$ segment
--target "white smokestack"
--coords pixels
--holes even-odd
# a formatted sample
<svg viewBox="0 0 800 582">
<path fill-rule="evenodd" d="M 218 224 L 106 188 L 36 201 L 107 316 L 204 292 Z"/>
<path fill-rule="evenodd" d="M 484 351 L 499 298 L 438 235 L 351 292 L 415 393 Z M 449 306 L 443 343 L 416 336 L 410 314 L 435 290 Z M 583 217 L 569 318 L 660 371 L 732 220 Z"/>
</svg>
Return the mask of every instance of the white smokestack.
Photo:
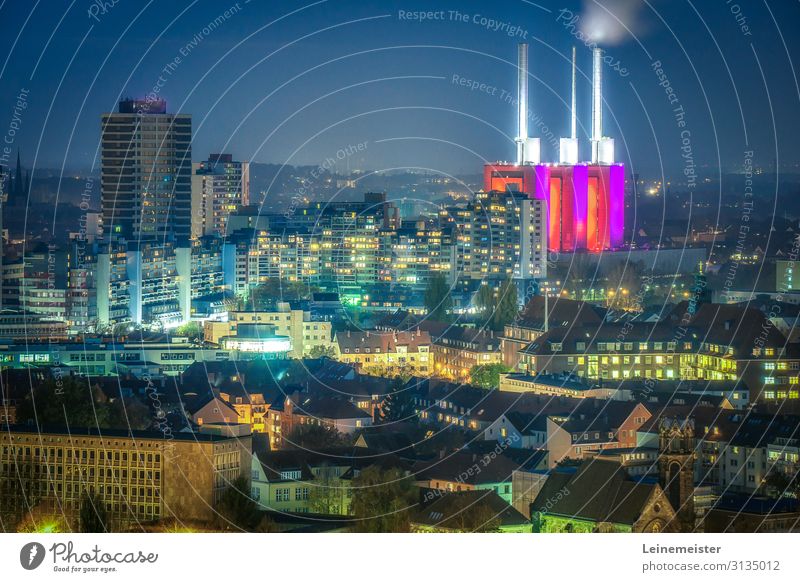
<svg viewBox="0 0 800 582">
<path fill-rule="evenodd" d="M 615 155 L 614 152 L 614 139 L 603 136 L 602 117 L 603 98 L 602 97 L 602 75 L 603 53 L 601 49 L 595 48 L 593 51 L 593 91 L 592 114 L 592 163 L 607 164 L 613 164 Z"/>
<path fill-rule="evenodd" d="M 529 96 L 528 63 L 528 45 L 522 42 L 518 47 L 518 135 L 515 141 L 517 148 L 517 165 L 530 164 L 538 164 L 540 160 L 540 138 L 529 138 L 528 133 Z"/>
<path fill-rule="evenodd" d="M 592 85 L 593 89 L 592 96 L 592 132 L 591 136 L 592 152 L 592 163 L 599 163 L 599 157 L 600 141 L 602 137 L 602 65 L 603 59 L 602 50 L 598 48 L 593 48 L 593 76 Z"/>
<path fill-rule="evenodd" d="M 571 91 L 571 139 L 577 139 L 577 126 L 576 103 L 576 47 L 572 46 L 572 68 Z"/>
<path fill-rule="evenodd" d="M 528 136 L 528 45 L 524 43 L 518 44 L 518 135 L 516 140 L 517 148 L 517 165 L 522 165 L 525 161 L 525 147 Z"/>
<path fill-rule="evenodd" d="M 573 45 L 572 52 L 572 66 L 570 120 L 570 138 L 561 138 L 559 144 L 559 163 L 566 164 L 574 165 L 578 163 L 577 117 L 576 110 L 576 49 Z"/>
</svg>

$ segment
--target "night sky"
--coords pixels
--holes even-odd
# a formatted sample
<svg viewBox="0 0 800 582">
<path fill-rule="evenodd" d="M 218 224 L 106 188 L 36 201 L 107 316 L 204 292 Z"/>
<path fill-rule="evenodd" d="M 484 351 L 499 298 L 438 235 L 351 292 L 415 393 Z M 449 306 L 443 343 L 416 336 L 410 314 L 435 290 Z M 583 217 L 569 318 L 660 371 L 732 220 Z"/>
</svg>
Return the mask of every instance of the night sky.
<svg viewBox="0 0 800 582">
<path fill-rule="evenodd" d="M 543 125 L 556 137 L 567 136 L 571 47 L 577 44 L 579 131 L 584 138 L 582 159 L 589 156 L 585 135 L 590 121 L 590 49 L 572 33 L 593 34 L 620 71 L 605 68 L 605 134 L 617 140 L 617 158 L 642 175 L 677 180 L 686 164 L 681 149 L 688 137 L 692 157 L 704 175 L 741 171 L 746 151 L 752 150 L 755 168 L 800 172 L 800 90 L 794 64 L 800 63 L 800 3 L 793 0 L 762 2 L 713 0 L 537 2 L 518 0 L 427 2 L 328 1 L 308 2 L 200 0 L 193 2 L 116 0 L 4 1 L 0 5 L 1 84 L 0 129 L 8 141 L 12 119 L 21 127 L 12 137 L 13 158 L 20 147 L 26 167 L 84 170 L 97 165 L 100 113 L 114 110 L 120 96 L 141 97 L 155 90 L 168 101 L 168 109 L 194 115 L 194 160 L 224 149 L 240 159 L 289 164 L 318 164 L 340 156 L 339 169 L 419 168 L 444 173 L 478 173 L 485 162 L 513 158 L 516 123 L 514 104 L 501 96 L 516 91 L 516 43 L 530 43 L 532 110 L 531 136 L 544 138 Z M 652 64 L 659 60 L 677 101 L 671 105 Z M 416 22 L 407 13 L 439 10 L 436 20 Z M 557 150 L 543 138 L 543 160 L 557 161 Z M 17 95 L 27 89 L 26 109 L 15 118 Z M 474 91 L 453 81 L 454 75 L 486 86 Z M 680 105 L 685 113 L 681 127 L 673 109 Z"/>
</svg>

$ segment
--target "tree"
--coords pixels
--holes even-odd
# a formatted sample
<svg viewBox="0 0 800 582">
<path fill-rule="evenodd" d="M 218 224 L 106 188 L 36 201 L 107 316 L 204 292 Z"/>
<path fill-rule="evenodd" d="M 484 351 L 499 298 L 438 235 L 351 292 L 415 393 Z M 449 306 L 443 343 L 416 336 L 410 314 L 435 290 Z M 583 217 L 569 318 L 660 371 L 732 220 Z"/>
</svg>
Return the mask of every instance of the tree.
<svg viewBox="0 0 800 582">
<path fill-rule="evenodd" d="M 110 531 L 108 518 L 102 498 L 96 492 L 84 493 L 81 498 L 79 516 L 79 531 L 82 533 L 102 533 Z"/>
<path fill-rule="evenodd" d="M 263 516 L 258 523 L 258 524 L 254 529 L 254 533 L 277 533 L 281 530 L 272 518 L 265 512 Z"/>
<path fill-rule="evenodd" d="M 643 278 L 644 270 L 641 263 L 627 262 L 629 263 L 620 263 L 611 268 L 608 274 L 607 279 L 608 305 L 612 307 L 625 308 L 636 303 L 636 298 L 640 290 Z M 638 308 L 642 307 L 633 305 Z"/>
<path fill-rule="evenodd" d="M 452 298 L 450 294 L 450 288 L 443 274 L 436 273 L 429 280 L 424 295 L 424 304 L 427 310 L 428 317 L 437 321 L 449 321 L 449 313 L 453 309 Z"/>
<path fill-rule="evenodd" d="M 52 378 L 35 387 L 31 391 L 20 403 L 17 409 L 17 418 L 20 423 L 34 421 L 46 425 L 109 428 L 113 426 L 112 404 L 103 401 L 87 379 L 70 376 L 58 379 Z"/>
<path fill-rule="evenodd" d="M 416 422 L 418 419 L 415 409 L 415 404 L 413 400 L 413 390 L 406 387 L 402 378 L 396 378 L 391 385 L 389 394 L 385 398 L 381 407 L 381 420 L 385 423 L 407 421 Z"/>
<path fill-rule="evenodd" d="M 19 533 L 69 533 L 71 530 L 62 513 L 50 504 L 40 503 L 25 510 L 20 521 L 17 526 L 16 531 Z"/>
<path fill-rule="evenodd" d="M 309 489 L 309 508 L 315 513 L 330 515 L 343 515 L 347 513 L 347 509 L 344 495 L 346 484 L 334 473 L 333 468 L 327 465 L 322 465 L 319 469 L 319 473 L 311 483 Z"/>
<path fill-rule="evenodd" d="M 773 497 L 778 498 L 785 496 L 796 496 L 800 495 L 800 466 L 795 465 L 788 474 L 776 468 L 769 472 L 766 477 L 764 483 L 766 492 Z"/>
<path fill-rule="evenodd" d="M 294 447 L 311 450 L 317 450 L 349 444 L 347 437 L 331 426 L 326 424 L 302 424 L 295 427 L 285 440 L 287 444 Z"/>
<path fill-rule="evenodd" d="M 495 292 L 491 285 L 487 283 L 483 283 L 478 290 L 474 298 L 475 305 L 478 310 L 486 320 L 490 320 L 495 304 Z"/>
<path fill-rule="evenodd" d="M 364 533 L 404 533 L 410 531 L 410 510 L 415 506 L 416 492 L 411 481 L 401 469 L 393 468 L 384 470 L 375 465 L 363 470 L 353 481 L 353 490 L 351 506 L 351 512 L 354 517 L 353 531 Z"/>
<path fill-rule="evenodd" d="M 497 295 L 496 303 L 491 323 L 490 325 L 493 330 L 502 331 L 507 324 L 512 322 L 516 317 L 518 313 L 518 292 L 517 287 L 513 280 L 509 277 L 502 284 Z"/>
<path fill-rule="evenodd" d="M 495 291 L 491 285 L 484 283 L 479 289 L 475 296 L 474 302 L 483 319 L 483 325 L 493 330 L 502 331 L 505 325 L 514 320 L 518 312 L 518 293 L 516 285 L 509 276 Z"/>
<path fill-rule="evenodd" d="M 447 512 L 449 517 L 440 523 L 442 527 L 460 532 L 485 533 L 498 532 L 501 524 L 500 520 L 487 501 L 483 498 L 476 501 L 473 497 L 450 492 L 443 501 L 447 503 Z"/>
<path fill-rule="evenodd" d="M 177 328 L 174 335 L 186 337 L 193 341 L 198 341 L 204 339 L 204 332 L 202 324 L 196 321 L 189 321 Z"/>
<path fill-rule="evenodd" d="M 119 427 L 125 427 L 135 430 L 145 430 L 150 428 L 154 417 L 148 406 L 143 403 L 137 398 L 128 398 L 118 397 L 110 405 L 110 422 L 112 426 Z"/>
<path fill-rule="evenodd" d="M 564 288 L 572 291 L 574 297 L 578 300 L 585 300 L 589 295 L 587 291 L 595 287 L 595 278 L 598 269 L 596 264 L 587 254 L 581 253 L 573 254 L 566 273 L 564 276 Z"/>
<path fill-rule="evenodd" d="M 245 306 L 245 310 L 262 311 L 273 310 L 277 302 L 282 301 L 289 301 L 306 299 L 319 290 L 318 287 L 300 282 L 287 281 L 279 278 L 269 278 L 251 290 Z"/>
<path fill-rule="evenodd" d="M 258 507 L 249 494 L 249 483 L 246 477 L 240 476 L 231 482 L 229 486 L 222 494 L 216 506 L 216 521 L 221 530 L 235 530 L 252 531 L 259 526 L 263 516 Z"/>
<path fill-rule="evenodd" d="M 499 387 L 500 379 L 501 374 L 510 372 L 512 370 L 501 363 L 490 363 L 492 364 L 475 365 L 470 370 L 470 383 L 481 388 L 492 389 Z"/>
<path fill-rule="evenodd" d="M 324 358 L 334 358 L 336 354 L 335 350 L 332 346 L 314 345 L 310 351 L 308 357 L 313 359 Z"/>
</svg>

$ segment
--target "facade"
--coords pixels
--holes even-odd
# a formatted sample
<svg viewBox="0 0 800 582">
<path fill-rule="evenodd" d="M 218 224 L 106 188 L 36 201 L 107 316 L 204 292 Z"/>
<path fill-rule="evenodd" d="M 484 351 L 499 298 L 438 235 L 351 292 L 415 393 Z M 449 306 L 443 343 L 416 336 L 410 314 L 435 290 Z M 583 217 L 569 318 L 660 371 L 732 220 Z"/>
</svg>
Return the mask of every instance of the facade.
<svg viewBox="0 0 800 582">
<path fill-rule="evenodd" d="M 223 350 L 237 352 L 243 356 L 258 357 L 265 359 L 284 359 L 291 350 L 291 340 L 286 336 L 278 335 L 274 326 L 269 324 L 255 323 L 239 323 L 232 335 L 221 338 L 220 345 Z"/>
<path fill-rule="evenodd" d="M 33 432 L 23 427 L 13 427 L 0 437 L 3 483 L 8 489 L 2 496 L 5 514 L 24 514 L 26 508 L 23 490 L 38 501 L 37 506 L 75 520 L 80 509 L 80 499 L 85 492 L 95 492 L 104 501 L 113 529 L 124 530 L 142 523 L 172 518 L 182 521 L 211 521 L 214 517 L 214 506 L 231 481 L 241 476 L 247 478 L 250 471 L 251 437 L 232 438 L 195 434 L 103 430 L 101 436 L 96 430 L 72 428 L 69 433 L 41 429 Z M 22 466 L 21 476 L 15 472 Z"/>
<path fill-rule="evenodd" d="M 191 116 L 186 114 L 168 114 L 164 100 L 122 100 L 117 113 L 104 114 L 102 118 L 101 153 L 101 196 L 104 232 L 110 248 L 98 256 L 98 319 L 103 325 L 127 320 L 138 324 L 157 320 L 169 326 L 189 320 L 191 305 L 191 249 L 189 245 L 191 230 Z M 126 292 L 128 316 L 122 314 L 120 290 Z"/>
<path fill-rule="evenodd" d="M 695 445 L 695 428 L 693 419 L 662 418 L 659 429 L 659 469 L 660 483 L 676 515 L 675 524 L 680 531 L 689 533 L 695 531 L 694 484 L 694 465 L 696 460 Z"/>
<path fill-rule="evenodd" d="M 518 369 L 520 361 L 520 351 L 546 332 L 552 327 L 581 326 L 599 326 L 605 317 L 605 309 L 596 306 L 589 303 L 562 298 L 551 298 L 540 295 L 531 298 L 513 322 L 505 326 L 503 336 L 503 359 L 505 364 L 512 369 Z"/>
<path fill-rule="evenodd" d="M 608 449 L 627 449 L 637 446 L 637 430 L 653 415 L 642 403 L 606 401 L 596 402 L 585 401 L 584 406 L 569 415 L 547 415 L 547 445 L 549 466 L 553 467 L 563 460 L 567 459 L 578 460 Z"/>
<path fill-rule="evenodd" d="M 17 340 L 26 340 L 32 337 L 49 339 L 58 341 L 67 339 L 67 326 L 65 322 L 56 320 L 51 320 L 38 314 L 16 313 L 0 313 L 0 338 L 10 341 Z M 2 361 L 5 366 L 10 360 L 4 356 Z"/>
<path fill-rule="evenodd" d="M 331 337 L 332 327 L 330 322 L 313 320 L 309 311 L 301 309 L 293 309 L 289 303 L 281 302 L 277 304 L 277 310 L 268 312 L 238 311 L 228 312 L 228 322 L 207 321 L 204 325 L 204 339 L 210 343 L 219 344 L 223 337 L 235 335 L 237 328 L 240 324 L 247 324 L 264 323 L 274 326 L 276 334 L 288 337 L 291 342 L 291 349 L 288 353 L 289 357 L 298 359 L 309 355 L 315 350 L 333 351 L 333 343 Z"/>
<path fill-rule="evenodd" d="M 453 243 L 453 229 L 429 224 L 423 219 L 415 222 L 413 227 L 404 225 L 398 229 L 390 244 L 391 256 L 389 266 L 391 273 L 391 281 L 398 285 L 407 287 L 417 291 L 424 291 L 430 278 L 437 275 L 443 275 L 448 283 L 453 283 L 454 267 L 456 260 L 456 249 Z"/>
<path fill-rule="evenodd" d="M 65 341 L 18 344 L 14 343 L 0 344 L 0 357 L 3 367 L 20 368 L 39 366 L 63 366 L 76 374 L 98 376 L 122 374 L 131 368 L 149 363 L 157 366 L 164 375 L 177 376 L 194 362 L 208 362 L 225 361 L 236 358 L 236 354 L 225 350 L 200 347 L 188 343 L 185 338 L 159 338 L 149 341 L 114 341 L 110 338 L 86 338 L 83 342 Z"/>
<path fill-rule="evenodd" d="M 363 373 L 374 373 L 380 375 L 398 374 L 408 372 L 418 376 L 429 376 L 434 372 L 435 361 L 430 334 L 424 331 L 383 332 L 379 331 L 351 331 L 337 332 L 334 339 L 337 360 L 355 365 Z"/>
<path fill-rule="evenodd" d="M 740 306 L 703 303 L 692 314 L 690 304 L 684 301 L 665 320 L 653 324 L 632 322 L 585 326 L 553 327 L 521 350 L 519 368 L 530 373 L 572 373 L 589 380 L 619 382 L 626 379 L 739 381 L 749 389 L 749 401 L 772 406 L 784 405 L 784 412 L 794 412 L 800 402 L 800 355 L 795 344 L 788 343 L 782 333 L 759 310 Z"/>
<path fill-rule="evenodd" d="M 448 208 L 441 213 L 446 224 L 453 224 L 454 230 L 456 263 L 455 268 L 459 278 L 476 280 L 513 278 L 519 280 L 542 279 L 547 276 L 546 222 L 546 207 L 542 201 L 514 191 L 501 192 L 489 191 L 477 193 L 475 200 L 464 207 Z"/>
<path fill-rule="evenodd" d="M 249 162 L 234 161 L 231 154 L 211 154 L 207 160 L 193 165 L 192 182 L 191 187 L 192 237 L 197 238 L 201 236 L 214 234 L 221 236 L 227 234 L 228 215 L 249 204 Z"/>
<path fill-rule="evenodd" d="M 168 113 L 165 100 L 122 100 L 118 112 L 103 114 L 102 119 L 101 152 L 101 189 L 104 230 L 111 239 L 124 239 L 130 242 L 156 242 L 166 240 L 188 241 L 191 227 L 191 152 L 192 127 L 190 115 Z"/>
<path fill-rule="evenodd" d="M 573 398 L 598 397 L 601 390 L 593 390 L 591 386 L 574 376 L 566 374 L 562 375 L 533 375 L 513 373 L 511 374 L 501 374 L 499 387 L 500 391 L 517 392 L 526 392 L 556 396 L 565 396 Z"/>
<path fill-rule="evenodd" d="M 348 515 L 352 496 L 349 478 L 345 478 L 351 468 L 352 460 L 344 458 L 327 457 L 296 450 L 284 451 L 260 452 L 252 456 L 251 497 L 262 507 L 273 511 L 299 513 L 315 513 L 327 515 Z"/>
<path fill-rule="evenodd" d="M 436 376 L 451 380 L 468 381 L 470 372 L 473 367 L 502 363 L 501 337 L 492 331 L 447 324 L 425 320 L 419 324 L 418 328 L 429 333 L 433 341 L 432 353 L 435 361 L 434 372 Z"/>
<path fill-rule="evenodd" d="M 522 192 L 534 199 L 544 202 L 547 225 L 547 246 L 550 251 L 571 253 L 577 250 L 585 250 L 594 253 L 621 247 L 624 241 L 624 166 L 620 164 L 601 165 L 595 164 L 517 166 L 513 165 L 491 164 L 484 167 L 484 189 L 489 190 Z"/>
</svg>

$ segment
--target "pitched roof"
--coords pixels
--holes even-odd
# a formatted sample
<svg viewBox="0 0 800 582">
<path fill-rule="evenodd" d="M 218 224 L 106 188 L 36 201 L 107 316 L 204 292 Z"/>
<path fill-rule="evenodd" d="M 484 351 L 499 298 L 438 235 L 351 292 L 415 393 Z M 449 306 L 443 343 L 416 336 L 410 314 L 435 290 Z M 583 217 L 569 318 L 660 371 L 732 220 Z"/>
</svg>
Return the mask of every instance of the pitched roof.
<svg viewBox="0 0 800 582">
<path fill-rule="evenodd" d="M 475 351 L 485 352 L 500 351 L 501 347 L 501 336 L 493 331 L 435 321 L 427 319 L 419 323 L 415 328 L 429 333 L 434 344 L 455 347 Z"/>
<path fill-rule="evenodd" d="M 336 340 L 341 351 L 347 353 L 351 353 L 358 349 L 362 351 L 368 349 L 373 351 L 377 349 L 382 353 L 397 353 L 397 346 L 405 346 L 409 352 L 418 352 L 420 347 L 432 345 L 430 335 L 424 331 L 413 331 L 387 332 L 375 330 L 369 331 L 346 331 L 336 333 Z"/>
<path fill-rule="evenodd" d="M 753 346 L 762 345 L 766 347 L 783 348 L 787 343 L 785 336 L 773 325 L 769 324 L 767 316 L 760 309 L 733 304 L 721 304 L 703 303 L 697 306 L 694 314 L 690 314 L 690 302 L 684 301 L 677 305 L 667 319 L 672 325 L 682 322 L 688 322 L 690 326 L 703 331 L 703 337 L 707 337 L 705 341 L 732 347 L 737 355 L 744 356 L 752 354 Z"/>
<path fill-rule="evenodd" d="M 601 458 L 592 458 L 581 463 L 575 471 L 557 470 L 552 472 L 531 506 L 531 511 L 572 517 L 589 521 L 633 525 L 639 518 L 648 500 L 658 489 L 658 485 L 633 481 L 618 462 Z"/>
<path fill-rule="evenodd" d="M 210 403 L 215 402 L 222 408 L 226 408 L 231 413 L 238 416 L 237 411 L 227 402 L 220 397 L 212 394 L 213 395 L 202 395 L 185 402 L 186 409 L 189 414 L 194 415 Z"/>
<path fill-rule="evenodd" d="M 591 325 L 597 326 L 602 323 L 607 313 L 606 309 L 593 304 L 559 297 L 559 298 L 548 298 L 549 328 Z M 525 306 L 516 320 L 515 325 L 537 329 L 544 329 L 545 300 L 544 296 L 533 296 Z"/>
<path fill-rule="evenodd" d="M 300 401 L 294 406 L 294 413 L 297 414 L 318 418 L 335 420 L 372 418 L 370 414 L 366 412 L 347 400 L 336 398 L 328 398 L 302 397 L 301 395 Z"/>
<path fill-rule="evenodd" d="M 444 458 L 430 461 L 421 461 L 414 465 L 414 471 L 418 480 L 437 480 L 463 483 L 469 485 L 477 485 L 510 482 L 514 471 L 520 468 L 520 464 L 503 454 L 492 456 L 488 453 L 483 455 L 467 451 L 460 451 L 446 455 Z"/>
<path fill-rule="evenodd" d="M 512 506 L 507 503 L 493 490 L 475 490 L 460 492 L 445 493 L 438 491 L 430 491 L 427 495 L 433 499 L 430 503 L 424 504 L 412 514 L 412 522 L 418 524 L 445 529 L 460 530 L 469 513 L 479 512 L 479 517 L 483 519 L 487 517 L 499 520 L 499 527 L 510 527 L 530 524 L 529 520 Z"/>
</svg>

